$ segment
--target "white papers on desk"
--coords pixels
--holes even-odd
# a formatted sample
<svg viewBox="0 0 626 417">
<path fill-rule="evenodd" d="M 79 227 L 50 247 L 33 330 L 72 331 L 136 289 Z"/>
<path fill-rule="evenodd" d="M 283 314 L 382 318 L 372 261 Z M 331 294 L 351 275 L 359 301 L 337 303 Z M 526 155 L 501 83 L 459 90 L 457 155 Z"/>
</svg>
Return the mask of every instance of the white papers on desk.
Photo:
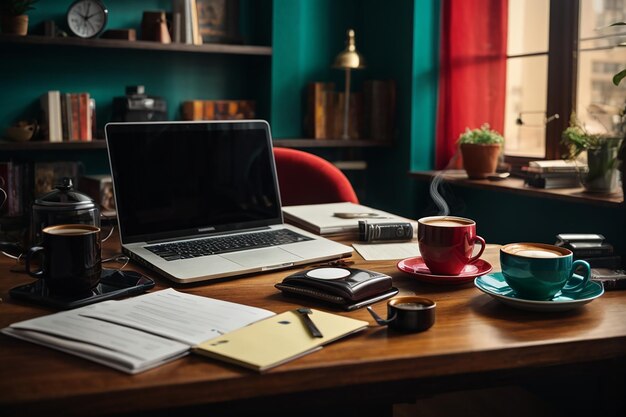
<svg viewBox="0 0 626 417">
<path fill-rule="evenodd" d="M 179 292 L 172 289 L 168 289 L 120 301 L 111 301 L 15 323 L 1 330 L 5 334 L 40 344 L 98 362 L 128 373 L 137 373 L 181 357 L 189 352 L 191 346 L 273 315 L 270 311 L 234 303 Z"/>
<path fill-rule="evenodd" d="M 370 244 L 353 243 L 353 248 L 366 260 L 399 260 L 413 257 L 420 256 L 419 248 L 417 242 L 407 242 L 405 243 L 392 243 Z"/>
<path fill-rule="evenodd" d="M 273 315 L 274 313 L 258 308 L 190 294 L 182 293 L 172 289 L 168 289 L 128 299 L 123 301 L 108 301 L 90 306 L 81 315 L 110 322 L 163 336 L 191 346 L 221 335 L 259 320 Z"/>
</svg>

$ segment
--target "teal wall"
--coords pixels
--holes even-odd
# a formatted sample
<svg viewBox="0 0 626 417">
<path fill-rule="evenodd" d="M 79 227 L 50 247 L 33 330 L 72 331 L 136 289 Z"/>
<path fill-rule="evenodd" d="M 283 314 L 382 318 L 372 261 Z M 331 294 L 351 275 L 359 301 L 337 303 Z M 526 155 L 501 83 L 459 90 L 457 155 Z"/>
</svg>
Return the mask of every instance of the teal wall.
<svg viewBox="0 0 626 417">
<path fill-rule="evenodd" d="M 335 55 L 344 49 L 347 28 L 355 28 L 357 49 L 364 57 L 367 64 L 365 69 L 352 71 L 352 91 L 359 91 L 365 79 L 395 79 L 398 87 L 397 131 L 393 146 L 386 148 L 364 149 L 358 154 L 368 162 L 368 170 L 363 174 L 366 191 L 362 203 L 412 216 L 416 209 L 418 197 L 418 185 L 406 175 L 412 169 L 431 169 L 432 163 L 437 84 L 439 0 L 421 1 L 393 0 L 384 2 L 384 8 L 379 0 L 275 0 L 274 9 L 271 120 L 274 137 L 301 137 L 305 86 L 311 81 L 334 81 L 338 90 L 344 87 L 344 72 L 331 68 Z M 327 151 L 320 153 L 332 160 L 334 156 Z"/>
<path fill-rule="evenodd" d="M 407 173 L 412 170 L 427 170 L 432 168 L 433 164 L 437 95 L 438 59 L 439 0 L 413 1 L 413 8 L 408 8 L 405 1 L 385 2 L 385 7 L 381 8 L 379 2 L 373 1 L 368 2 L 369 9 L 367 15 L 372 21 L 393 22 L 392 25 L 379 26 L 379 31 L 369 33 L 378 48 L 371 53 L 377 63 L 376 68 L 381 75 L 387 68 L 390 72 L 387 76 L 396 79 L 398 83 L 398 104 L 396 145 L 392 148 L 381 150 L 368 150 L 368 161 L 371 168 L 367 173 L 369 177 L 368 183 L 371 187 L 371 205 L 394 211 L 407 216 L 414 217 L 418 207 L 425 197 L 422 185 L 408 177 Z"/>
<path fill-rule="evenodd" d="M 97 102 L 97 118 L 99 129 L 110 119 L 112 98 L 116 96 L 123 96 L 127 85 L 145 85 L 147 94 L 164 97 L 167 101 L 169 119 L 180 119 L 180 105 L 182 101 L 193 99 L 258 99 L 258 117 L 269 118 L 269 87 L 268 83 L 271 60 L 268 56 L 245 56 L 137 50 L 103 49 L 92 49 L 79 47 L 2 44 L 2 61 L 0 65 L 0 79 L 5 80 L 0 97 L 0 126 L 4 127 L 18 120 L 39 117 L 39 97 L 50 89 L 68 92 L 88 91 Z M 136 1 L 108 0 L 109 18 L 107 28 L 135 28 L 140 35 L 141 10 L 171 10 L 171 0 L 148 0 Z M 39 1 L 29 15 L 31 33 L 40 30 L 43 20 L 55 20 L 60 28 L 65 29 L 65 9 L 71 2 Z M 269 45 L 269 25 L 258 24 L 241 25 L 243 36 L 247 43 Z M 268 1 L 250 3 L 242 1 L 242 7 L 255 16 L 271 14 L 262 5 L 271 5 Z"/>
</svg>

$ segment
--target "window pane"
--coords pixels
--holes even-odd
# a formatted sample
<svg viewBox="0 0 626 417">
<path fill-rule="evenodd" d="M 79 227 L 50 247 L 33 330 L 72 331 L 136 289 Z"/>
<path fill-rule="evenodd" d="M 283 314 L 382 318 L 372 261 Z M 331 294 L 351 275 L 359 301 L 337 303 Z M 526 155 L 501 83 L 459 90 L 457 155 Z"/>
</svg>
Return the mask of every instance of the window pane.
<svg viewBox="0 0 626 417">
<path fill-rule="evenodd" d="M 626 33 L 626 26 L 608 27 L 613 23 L 626 21 L 626 0 L 581 0 L 580 5 L 580 26 L 579 30 L 581 42 L 581 48 L 601 47 L 617 45 L 618 43 L 626 41 L 626 36 L 615 36 L 620 33 Z"/>
<path fill-rule="evenodd" d="M 508 5 L 508 22 L 507 55 L 515 55 L 540 52 L 545 52 L 548 50 L 549 28 L 549 1 L 543 0 L 509 0 Z"/>
<path fill-rule="evenodd" d="M 626 41 L 626 26 L 608 27 L 611 23 L 626 21 L 626 0 L 582 0 L 580 28 L 581 38 L 578 68 L 577 105 L 576 110 L 578 117 L 588 130 L 598 133 L 613 132 L 618 128 L 619 118 L 619 111 L 624 108 L 626 96 L 626 82 L 622 81 L 619 88 L 612 83 L 612 76 L 626 67 L 626 47 L 618 45 Z"/>
<path fill-rule="evenodd" d="M 626 82 L 622 81 L 619 87 L 612 83 L 613 75 L 626 67 L 626 48 L 617 48 L 609 50 L 605 50 L 581 52 L 579 56 L 577 97 L 577 107 L 576 111 L 579 119 L 583 122 L 587 129 L 597 133 L 611 132 L 617 130 L 620 118 L 619 113 L 624 107 L 626 96 Z"/>
<path fill-rule="evenodd" d="M 505 116 L 505 130 L 504 134 L 505 140 L 504 150 L 506 155 L 513 156 L 525 156 L 539 158 L 545 157 L 545 131 L 547 88 L 547 69 L 548 61 L 547 56 L 512 58 L 507 60 L 507 76 Z"/>
</svg>

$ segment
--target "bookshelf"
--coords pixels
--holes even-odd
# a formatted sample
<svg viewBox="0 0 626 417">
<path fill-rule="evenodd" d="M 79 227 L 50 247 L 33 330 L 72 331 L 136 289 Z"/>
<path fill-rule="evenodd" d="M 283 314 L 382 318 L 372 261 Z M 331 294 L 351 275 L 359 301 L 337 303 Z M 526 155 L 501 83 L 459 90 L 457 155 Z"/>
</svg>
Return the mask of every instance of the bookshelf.
<svg viewBox="0 0 626 417">
<path fill-rule="evenodd" d="M 110 119 L 113 97 L 124 96 L 125 86 L 144 85 L 147 94 L 162 97 L 168 102 L 168 119 L 180 120 L 180 104 L 187 100 L 256 100 L 257 117 L 270 121 L 275 146 L 303 148 L 332 160 L 362 160 L 367 162 L 367 169 L 359 173 L 369 190 L 365 203 L 391 209 L 389 202 L 394 200 L 406 214 L 406 207 L 412 204 L 409 192 L 398 200 L 397 187 L 405 189 L 413 187 L 406 174 L 415 161 L 427 160 L 434 122 L 432 111 L 434 88 L 428 81 L 431 62 L 436 64 L 429 36 L 436 31 L 436 8 L 429 4 L 417 14 L 415 1 L 391 3 L 381 7 L 379 0 L 239 0 L 239 27 L 242 43 L 192 45 L 106 39 L 81 39 L 70 37 L 43 37 L 41 28 L 46 20 L 54 20 L 63 31 L 68 2 L 38 2 L 29 14 L 29 36 L 0 35 L 0 52 L 10 65 L 0 65 L 0 77 L 5 81 L 0 99 L 0 132 L 15 121 L 37 118 L 39 114 L 39 96 L 50 90 L 69 92 L 88 91 L 96 101 L 97 141 L 82 143 L 0 142 L 0 160 L 40 161 L 77 160 L 84 163 L 87 174 L 104 174 L 108 168 L 105 143 L 101 139 L 103 126 Z M 359 48 L 368 60 L 368 67 L 353 74 L 353 91 L 359 91 L 365 79 L 393 79 L 397 81 L 398 97 L 397 133 L 393 141 L 382 141 L 375 138 L 359 140 L 317 140 L 304 137 L 302 124 L 305 108 L 303 95 L 309 82 L 322 81 L 334 82 L 338 90 L 343 87 L 344 73 L 331 67 L 336 54 L 344 48 L 346 28 L 355 28 Z M 107 29 L 134 28 L 140 34 L 142 12 L 146 10 L 171 10 L 172 0 L 104 0 L 110 14 Z M 414 134 L 420 147 L 418 152 L 411 149 Z M 395 23 L 380 26 L 382 21 Z M 375 21 L 367 17 L 380 16 Z"/>
</svg>

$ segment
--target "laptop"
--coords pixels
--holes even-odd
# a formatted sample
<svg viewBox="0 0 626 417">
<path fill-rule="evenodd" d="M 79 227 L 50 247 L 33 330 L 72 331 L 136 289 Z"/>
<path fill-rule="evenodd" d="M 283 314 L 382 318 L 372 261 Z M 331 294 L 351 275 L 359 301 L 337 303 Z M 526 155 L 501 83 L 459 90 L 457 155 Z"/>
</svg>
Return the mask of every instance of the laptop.
<svg viewBox="0 0 626 417">
<path fill-rule="evenodd" d="M 104 127 L 114 190 L 122 250 L 133 260 L 177 283 L 189 283 L 286 268 L 350 256 L 352 248 L 284 223 L 272 147 L 270 128 L 267 122 L 260 120 L 230 121 L 109 123 Z"/>
</svg>

